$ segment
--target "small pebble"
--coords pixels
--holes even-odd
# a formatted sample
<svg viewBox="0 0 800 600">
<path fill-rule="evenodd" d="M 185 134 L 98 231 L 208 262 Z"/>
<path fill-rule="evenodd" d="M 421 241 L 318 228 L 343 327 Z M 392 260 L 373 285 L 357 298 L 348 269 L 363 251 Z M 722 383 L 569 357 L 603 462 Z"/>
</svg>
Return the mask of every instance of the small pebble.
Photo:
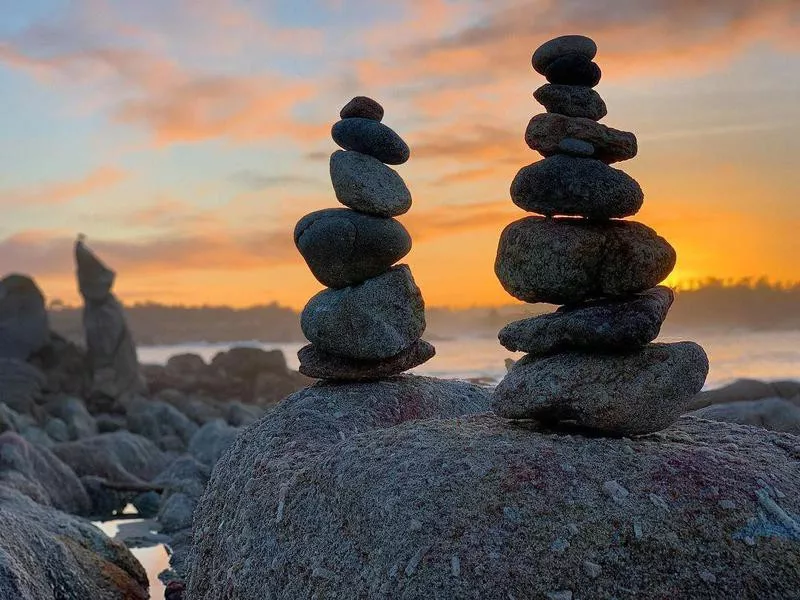
<svg viewBox="0 0 800 600">
<path fill-rule="evenodd" d="M 635 535 L 636 540 L 641 540 L 643 536 L 642 526 L 640 521 L 636 520 L 634 520 L 633 525 L 634 537 Z"/>
<path fill-rule="evenodd" d="M 713 584 L 716 583 L 717 579 L 715 575 L 709 571 L 705 570 L 699 573 L 699 577 L 705 582 L 709 584 Z"/>
<path fill-rule="evenodd" d="M 669 506 L 667 502 L 661 496 L 651 493 L 649 496 L 650 501 L 656 506 L 661 508 L 665 510 L 669 510 Z"/>
<path fill-rule="evenodd" d="M 557 538 L 551 545 L 550 550 L 560 554 L 570 547 L 570 543 L 566 540 L 562 538 Z"/>
<path fill-rule="evenodd" d="M 554 591 L 546 593 L 547 600 L 573 600 L 573 595 L 572 591 L 564 590 L 560 591 Z"/>
<path fill-rule="evenodd" d="M 735 501 L 728 499 L 722 499 L 717 502 L 719 507 L 725 510 L 731 510 L 736 509 L 737 505 Z"/>
<path fill-rule="evenodd" d="M 461 568 L 460 559 L 458 555 L 453 555 L 451 558 L 451 573 L 453 577 L 460 577 L 461 572 Z"/>
<path fill-rule="evenodd" d="M 567 525 L 567 530 L 569 531 L 570 535 L 575 536 L 579 534 L 579 529 L 577 525 L 573 523 L 571 523 Z"/>
<path fill-rule="evenodd" d="M 582 568 L 584 573 L 591 579 L 595 579 L 600 576 L 602 572 L 602 568 L 599 564 L 586 560 L 582 564 Z"/>
<path fill-rule="evenodd" d="M 604 482 L 603 487 L 603 491 L 617 503 L 621 503 L 629 494 L 628 490 L 623 487 L 615 480 Z"/>
</svg>

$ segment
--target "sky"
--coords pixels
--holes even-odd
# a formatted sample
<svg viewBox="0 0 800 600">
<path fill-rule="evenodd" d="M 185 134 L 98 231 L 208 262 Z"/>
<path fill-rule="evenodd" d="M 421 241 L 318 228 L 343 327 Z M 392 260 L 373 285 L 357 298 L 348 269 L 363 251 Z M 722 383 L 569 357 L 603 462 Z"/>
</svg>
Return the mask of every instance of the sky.
<svg viewBox="0 0 800 600">
<path fill-rule="evenodd" d="M 385 122 L 410 143 L 412 160 L 397 168 L 415 197 L 411 211 L 400 218 L 415 239 L 408 259 L 428 305 L 460 307 L 511 304 L 493 273 L 498 237 L 505 225 L 527 215 L 511 203 L 508 190 L 517 169 L 542 158 L 526 146 L 523 133 L 530 118 L 544 110 L 531 95 L 545 81 L 530 66 L 531 53 L 556 34 L 580 33 L 596 39 L 603 78 L 597 89 L 610 108 L 603 123 L 638 135 L 639 157 L 617 165 L 637 179 L 645 191 L 645 207 L 633 218 L 652 227 L 678 249 L 678 264 L 668 283 L 682 286 L 703 278 L 763 277 L 786 283 L 800 278 L 800 0 L 410 0 L 381 3 L 363 0 L 0 0 L 0 273 L 21 272 L 34 276 L 48 299 L 78 304 L 71 247 L 78 233 L 86 234 L 90 246 L 118 273 L 116 292 L 123 301 L 245 306 L 276 301 L 299 309 L 320 287 L 293 246 L 293 224 L 307 212 L 338 205 L 328 176 L 328 157 L 336 148 L 329 133 L 341 107 L 354 95 L 370 95 L 385 105 Z"/>
</svg>

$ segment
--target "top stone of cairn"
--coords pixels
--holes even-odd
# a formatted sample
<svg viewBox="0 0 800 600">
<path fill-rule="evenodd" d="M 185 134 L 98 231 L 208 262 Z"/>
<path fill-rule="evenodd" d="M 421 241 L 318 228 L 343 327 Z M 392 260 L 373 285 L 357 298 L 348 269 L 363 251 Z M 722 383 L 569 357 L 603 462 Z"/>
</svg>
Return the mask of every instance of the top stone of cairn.
<svg viewBox="0 0 800 600">
<path fill-rule="evenodd" d="M 356 118 L 363 118 L 381 122 L 384 115 L 384 108 L 377 101 L 365 96 L 357 96 L 345 105 L 340 112 L 341 119 Z"/>
<path fill-rule="evenodd" d="M 591 39 L 587 37 L 579 35 L 565 35 L 551 40 L 545 43 L 538 48 L 533 55 L 532 60 L 532 64 L 535 70 L 539 73 L 546 76 L 548 68 L 556 61 L 572 55 L 577 55 L 583 57 L 588 61 L 592 61 L 596 55 L 598 49 L 596 43 Z"/>
</svg>

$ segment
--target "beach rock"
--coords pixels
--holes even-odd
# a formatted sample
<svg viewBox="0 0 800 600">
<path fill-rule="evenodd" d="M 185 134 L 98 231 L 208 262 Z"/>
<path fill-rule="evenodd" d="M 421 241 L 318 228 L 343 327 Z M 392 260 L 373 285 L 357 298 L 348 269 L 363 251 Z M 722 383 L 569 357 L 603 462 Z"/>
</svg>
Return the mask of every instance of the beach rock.
<svg viewBox="0 0 800 600">
<path fill-rule="evenodd" d="M 534 53 L 532 59 L 532 64 L 535 70 L 541 74 L 546 75 L 547 68 L 556 60 L 567 55 L 576 54 L 584 57 L 590 61 L 596 56 L 598 48 L 595 42 L 591 39 L 587 37 L 579 35 L 565 35 L 553 39 L 541 45 Z"/>
<path fill-rule="evenodd" d="M 424 301 L 407 265 L 401 265 L 380 276 L 366 281 L 360 285 L 339 290 L 326 290 L 313 297 L 301 313 L 301 327 L 307 339 L 323 352 L 345 358 L 376 361 L 396 356 L 408 348 L 421 337 L 425 329 Z"/>
<path fill-rule="evenodd" d="M 176 374 L 183 375 L 198 375 L 208 371 L 208 365 L 202 357 L 196 354 L 191 353 L 175 354 L 169 358 L 165 364 L 166 368 Z"/>
<path fill-rule="evenodd" d="M 46 346 L 50 337 L 48 317 L 44 297 L 35 282 L 25 275 L 13 274 L 0 279 L 0 358 L 9 358 L 25 360 Z"/>
<path fill-rule="evenodd" d="M 397 220 L 370 216 L 348 209 L 338 208 L 320 210 L 305 216 L 297 224 L 294 234 L 295 243 L 315 277 L 325 286 L 338 289 L 358 284 L 382 274 L 411 250 L 411 236 Z"/>
<path fill-rule="evenodd" d="M 573 305 L 601 297 L 624 297 L 650 289 L 666 278 L 675 266 L 676 252 L 669 243 L 645 225 L 630 221 L 591 222 L 582 219 L 529 217 L 510 224 L 501 235 L 495 267 L 495 271 L 504 288 L 513 296 L 526 302 L 544 302 Z"/>
<path fill-rule="evenodd" d="M 170 446 L 166 446 L 166 439 L 177 438 L 181 449 L 185 450 L 194 434 L 198 431 L 199 427 L 185 415 L 171 405 L 163 402 L 141 399 L 129 405 L 126 416 L 127 429 L 131 432 L 145 437 L 153 441 L 163 450 L 174 449 Z"/>
<path fill-rule="evenodd" d="M 571 117 L 587 118 L 597 122 L 607 115 L 607 107 L 601 96 L 593 89 L 581 86 L 546 84 L 534 91 L 534 98 L 545 107 L 548 113 L 555 113 Z"/>
<path fill-rule="evenodd" d="M 363 96 L 357 96 L 348 102 L 340 111 L 340 116 L 342 119 L 355 118 L 361 118 L 368 119 L 380 122 L 383 118 L 384 114 L 384 108 L 376 101 L 371 98 Z"/>
<path fill-rule="evenodd" d="M 595 148 L 595 158 L 609 164 L 634 158 L 639 150 L 635 134 L 614 129 L 587 118 L 570 117 L 552 113 L 543 113 L 532 118 L 526 130 L 525 139 L 530 148 L 547 157 L 560 153 L 559 144 L 566 138 L 575 138 L 592 144 Z"/>
<path fill-rule="evenodd" d="M 626 217 L 635 214 L 643 204 L 644 194 L 638 183 L 624 172 L 613 168 L 598 160 L 587 158 L 576 158 L 563 155 L 556 155 L 524 167 L 519 171 L 511 186 L 511 196 L 514 203 L 525 210 L 548 216 L 560 215 L 581 216 L 597 220 Z"/>
<path fill-rule="evenodd" d="M 0 434 L 9 431 L 19 433 L 24 427 L 28 425 L 24 417 L 3 403 L 0 403 Z"/>
<path fill-rule="evenodd" d="M 376 159 L 365 154 L 338 150 L 332 154 L 330 162 L 330 175 L 337 198 L 344 205 L 360 212 L 382 217 L 392 217 L 406 213 L 411 207 L 412 197 L 403 179 L 397 172 Z"/>
<path fill-rule="evenodd" d="M 693 399 L 689 408 L 695 410 L 716 404 L 724 404 L 738 402 L 744 402 L 772 398 L 792 399 L 800 395 L 800 381 L 762 381 L 750 379 L 741 379 L 720 388 L 701 392 Z"/>
<path fill-rule="evenodd" d="M 83 401 L 77 398 L 66 396 L 59 396 L 46 404 L 46 409 L 48 413 L 65 424 L 68 440 L 75 440 L 92 436 L 97 435 L 98 431 L 96 420 L 88 411 Z"/>
<path fill-rule="evenodd" d="M 271 597 L 276 599 L 372 597 L 474 599 L 545 598 L 548 591 L 569 589 L 576 598 L 682 598 L 791 597 L 795 594 L 800 547 L 795 514 L 800 514 L 800 466 L 795 453 L 799 437 L 684 417 L 670 430 L 635 440 L 613 439 L 536 432 L 486 414 L 456 419 L 415 421 L 376 429 L 352 426 L 345 416 L 321 429 L 307 421 L 341 409 L 323 395 L 291 420 L 271 415 L 243 434 L 217 469 L 194 517 L 195 544 L 187 591 L 194 600 L 218 599 L 232 588 L 241 600 Z M 546 550 L 571 527 L 579 529 L 561 554 Z M 628 493 L 618 501 L 605 492 L 604 485 L 613 480 Z M 712 588 L 696 575 L 700 568 L 713 569 L 719 582 Z M 758 481 L 761 473 L 771 473 L 770 484 L 782 497 L 772 496 Z M 582 574 L 586 559 L 602 567 L 593 578 Z M 743 444 L 740 452 L 725 451 L 723 440 L 730 437 Z M 719 510 L 720 499 L 736 501 L 734 510 Z"/>
<path fill-rule="evenodd" d="M 157 519 L 162 533 L 171 533 L 192 527 L 192 516 L 198 500 L 180 492 L 171 495 L 160 507 Z"/>
<path fill-rule="evenodd" d="M 203 464 L 213 467 L 219 459 L 236 438 L 240 431 L 239 429 L 230 426 L 224 421 L 218 419 L 207 424 L 200 428 L 190 441 L 188 451 L 198 461 Z"/>
<path fill-rule="evenodd" d="M 591 158 L 595 152 L 594 146 L 590 143 L 572 138 L 566 138 L 559 143 L 559 149 L 564 155 L 580 158 Z"/>
<path fill-rule="evenodd" d="M 743 401 L 721 404 L 715 404 L 691 413 L 694 416 L 709 420 L 755 426 L 774 431 L 800 434 L 800 394 L 793 399 L 771 398 L 749 401 Z"/>
<path fill-rule="evenodd" d="M 0 402 L 16 412 L 22 414 L 30 413 L 42 396 L 43 389 L 46 383 L 43 373 L 33 366 L 21 360 L 0 358 Z"/>
<path fill-rule="evenodd" d="M 234 401 L 225 404 L 224 420 L 230 425 L 234 427 L 241 427 L 248 426 L 262 417 L 266 410 L 261 406 L 247 405 Z"/>
<path fill-rule="evenodd" d="M 369 155 L 386 164 L 397 165 L 407 162 L 410 156 L 410 149 L 400 136 L 390 128 L 383 124 L 372 119 L 358 118 L 346 118 L 333 125 L 332 132 L 333 139 L 341 148 Z"/>
<path fill-rule="evenodd" d="M 26 600 L 63 599 L 144 600 L 149 598 L 147 574 L 141 565 L 122 543 L 111 540 L 89 522 L 37 503 L 14 491 L 0 486 L 0 563 L 0 599 Z"/>
<path fill-rule="evenodd" d="M 629 298 L 618 300 L 601 300 L 570 307 L 561 307 L 555 312 L 510 323 L 499 332 L 499 339 L 502 345 L 512 351 L 520 351 L 539 356 L 572 350 L 610 352 L 632 350 L 643 346 L 656 339 L 674 298 L 674 294 L 671 289 L 660 286 Z"/>
<path fill-rule="evenodd" d="M 547 79 L 551 84 L 562 85 L 583 86 L 592 88 L 599 84 L 602 74 L 600 67 L 594 62 L 582 55 L 573 53 L 565 55 L 555 60 L 548 65 L 545 75 Z"/>
<path fill-rule="evenodd" d="M 359 381 L 367 381 L 385 378 L 400 374 L 424 363 L 431 359 L 436 354 L 435 347 L 423 340 L 419 340 L 398 355 L 390 358 L 377 361 L 362 361 L 343 358 L 328 354 L 318 350 L 312 345 L 305 346 L 297 353 L 300 360 L 300 372 L 310 377 L 321 379 Z"/>
<path fill-rule="evenodd" d="M 46 380 L 45 387 L 48 392 L 56 394 L 62 394 L 85 399 L 85 404 L 91 413 L 100 412 L 111 407 L 113 403 L 96 402 L 92 399 L 87 398 L 91 381 L 91 375 L 85 350 L 51 330 L 48 343 L 41 351 L 29 359 L 28 363 L 41 371 L 44 375 Z"/>
<path fill-rule="evenodd" d="M 210 474 L 208 466 L 201 463 L 190 454 L 185 454 L 175 460 L 151 481 L 156 485 L 162 485 L 166 488 L 162 495 L 165 500 L 175 493 L 179 492 L 194 498 L 199 498 L 204 490 Z"/>
<path fill-rule="evenodd" d="M 288 369 L 285 357 L 281 350 L 264 350 L 260 348 L 240 346 L 216 354 L 211 361 L 211 367 L 221 372 L 226 376 L 253 381 L 262 373 L 266 372 L 284 375 L 288 374 Z"/>
<path fill-rule="evenodd" d="M 568 424 L 614 435 L 639 435 L 661 430 L 672 424 L 685 409 L 692 397 L 701 390 L 708 372 L 708 360 L 702 348 L 690 341 L 673 344 L 651 344 L 639 350 L 622 354 L 592 354 L 577 352 L 558 354 L 542 358 L 528 356 L 522 359 L 498 385 L 493 395 L 493 410 L 500 416 L 511 419 L 534 419 L 547 424 Z"/>
</svg>

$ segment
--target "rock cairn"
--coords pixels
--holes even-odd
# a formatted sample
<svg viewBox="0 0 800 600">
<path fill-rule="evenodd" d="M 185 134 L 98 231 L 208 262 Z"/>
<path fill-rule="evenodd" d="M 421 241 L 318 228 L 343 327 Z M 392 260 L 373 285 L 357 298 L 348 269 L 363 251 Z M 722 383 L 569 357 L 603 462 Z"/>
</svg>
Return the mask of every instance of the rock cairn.
<svg viewBox="0 0 800 600">
<path fill-rule="evenodd" d="M 593 88 L 600 82 L 601 70 L 594 61 L 597 45 L 588 37 L 569 35 L 546 42 L 533 54 L 533 67 L 549 81 L 533 94 L 548 112 L 532 118 L 525 134 L 527 144 L 546 158 L 521 169 L 510 187 L 513 203 L 537 215 L 511 223 L 502 234 L 494 270 L 509 294 L 528 303 L 543 302 L 562 305 L 556 312 L 508 324 L 498 335 L 505 348 L 526 353 L 498 386 L 493 398 L 494 412 L 508 419 L 533 419 L 546 424 L 568 424 L 611 435 L 643 434 L 660 430 L 672 424 L 704 384 L 709 364 L 703 348 L 691 342 L 668 344 L 654 343 L 673 300 L 673 291 L 659 285 L 675 267 L 676 253 L 669 243 L 648 226 L 622 218 L 636 214 L 645 199 L 641 187 L 631 176 L 608 165 L 635 157 L 638 145 L 634 134 L 613 129 L 597 122 L 608 113 L 604 101 Z"/>
<path fill-rule="evenodd" d="M 400 175 L 387 165 L 401 165 L 410 158 L 409 148 L 399 135 L 381 122 L 385 111 L 380 104 L 368 97 L 356 97 L 341 110 L 341 119 L 332 128 L 332 139 L 343 149 L 333 153 L 330 160 L 330 173 L 337 200 L 346 207 L 321 210 L 305 216 L 297 224 L 294 234 L 295 243 L 315 277 L 328 288 L 311 298 L 301 314 L 301 328 L 311 344 L 299 350 L 300 372 L 310 377 L 334 380 L 371 380 L 394 376 L 425 362 L 435 355 L 435 347 L 420 338 L 426 327 L 423 298 L 407 265 L 394 265 L 411 251 L 411 236 L 394 217 L 409 211 L 412 201 L 410 192 Z"/>
</svg>

